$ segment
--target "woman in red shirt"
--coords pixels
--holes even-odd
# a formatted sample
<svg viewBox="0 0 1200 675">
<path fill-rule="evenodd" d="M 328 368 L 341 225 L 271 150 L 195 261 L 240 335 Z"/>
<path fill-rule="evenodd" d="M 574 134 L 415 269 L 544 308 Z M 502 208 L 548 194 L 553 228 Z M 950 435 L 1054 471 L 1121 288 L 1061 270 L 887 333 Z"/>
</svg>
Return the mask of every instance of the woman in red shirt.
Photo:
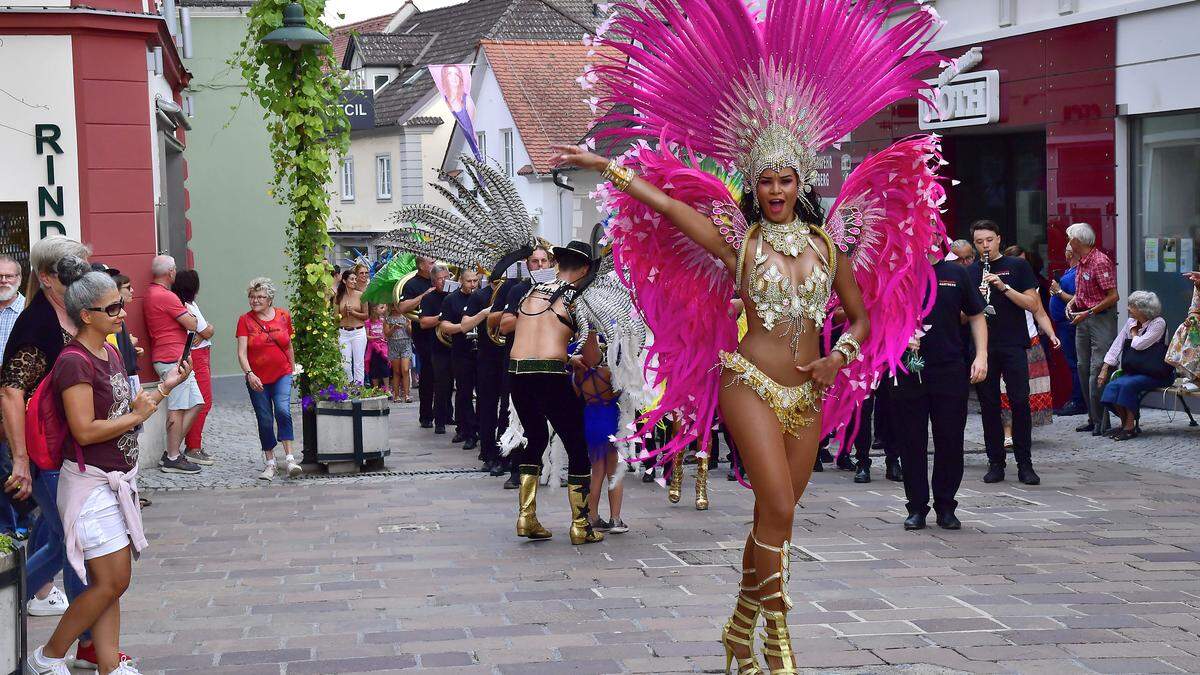
<svg viewBox="0 0 1200 675">
<path fill-rule="evenodd" d="M 290 314 L 286 310 L 273 306 L 276 288 L 271 279 L 260 277 L 252 280 L 247 288 L 250 311 L 240 317 L 237 324 L 238 358 L 245 375 L 247 388 L 256 416 L 261 444 L 267 465 L 259 478 L 270 482 L 276 475 L 275 446 L 282 442 L 285 454 L 285 469 L 288 476 L 294 478 L 302 474 L 302 469 L 294 458 L 292 446 L 294 435 L 290 409 L 294 355 L 291 342 L 293 330 Z"/>
</svg>

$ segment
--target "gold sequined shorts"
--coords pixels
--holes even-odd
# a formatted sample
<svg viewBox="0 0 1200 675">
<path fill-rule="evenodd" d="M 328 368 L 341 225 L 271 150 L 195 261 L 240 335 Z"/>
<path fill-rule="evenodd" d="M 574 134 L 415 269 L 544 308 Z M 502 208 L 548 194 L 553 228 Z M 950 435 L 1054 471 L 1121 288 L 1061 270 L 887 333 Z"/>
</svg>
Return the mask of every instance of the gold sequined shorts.
<svg viewBox="0 0 1200 675">
<path fill-rule="evenodd" d="M 814 381 L 810 380 L 798 386 L 784 386 L 779 384 L 765 374 L 750 361 L 738 353 L 721 351 L 720 358 L 723 367 L 738 374 L 735 381 L 740 381 L 749 387 L 775 412 L 784 433 L 798 438 L 800 431 L 811 425 L 813 421 L 813 413 L 819 413 L 822 390 Z"/>
</svg>

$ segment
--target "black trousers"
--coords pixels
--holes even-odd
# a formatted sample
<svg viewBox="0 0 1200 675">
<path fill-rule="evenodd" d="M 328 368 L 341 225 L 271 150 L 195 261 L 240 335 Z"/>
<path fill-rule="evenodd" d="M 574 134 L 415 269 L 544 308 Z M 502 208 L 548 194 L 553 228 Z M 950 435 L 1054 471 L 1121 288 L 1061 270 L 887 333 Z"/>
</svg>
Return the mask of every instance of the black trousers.
<svg viewBox="0 0 1200 675">
<path fill-rule="evenodd" d="M 419 409 L 419 420 L 421 424 L 434 423 L 434 406 L 436 379 L 431 352 L 431 347 L 427 342 L 422 345 L 422 341 L 414 340 L 414 349 L 420 368 L 420 380 L 418 389 Z"/>
<path fill-rule="evenodd" d="M 968 370 L 963 363 L 955 362 L 928 366 L 917 376 L 906 377 L 901 386 L 890 387 L 889 400 L 894 410 L 903 411 L 902 415 L 893 416 L 891 427 L 904 470 L 903 477 L 909 515 L 929 513 L 930 489 L 927 454 L 930 425 L 932 429 L 934 449 L 932 480 L 933 508 L 938 513 L 952 513 L 958 504 L 955 497 L 962 480 L 964 468 L 964 442 L 969 384 Z"/>
<path fill-rule="evenodd" d="M 890 437 L 890 423 L 891 417 L 888 412 L 888 389 L 885 381 L 876 391 L 863 401 L 859 424 L 854 441 L 856 462 L 859 468 L 870 468 L 871 464 L 870 452 L 874 433 L 883 441 L 886 460 L 895 460 L 900 456 Z"/>
<path fill-rule="evenodd" d="M 439 347 L 432 349 L 432 366 L 434 401 L 434 412 L 435 424 L 442 426 L 450 424 L 453 418 L 453 407 L 452 398 L 454 387 L 452 357 L 449 349 L 443 349 Z M 425 374 L 423 374 L 422 379 L 424 383 Z"/>
<path fill-rule="evenodd" d="M 478 437 L 478 425 L 474 397 L 477 382 L 477 353 L 473 350 L 465 353 L 461 352 L 452 355 L 452 365 L 455 393 L 454 400 L 455 418 L 458 434 L 467 439 Z"/>
<path fill-rule="evenodd" d="M 1012 413 L 1013 454 L 1018 466 L 1031 466 L 1032 424 L 1029 400 L 1029 374 L 1026 350 L 1018 347 L 989 348 L 987 379 L 975 386 L 980 404 L 986 452 L 990 464 L 1005 466 L 1006 453 L 1003 445 L 1004 437 L 1000 399 L 1000 382 L 1003 377 Z"/>
<path fill-rule="evenodd" d="M 572 475 L 589 475 L 591 469 L 584 435 L 583 402 L 576 396 L 567 373 L 524 373 L 510 376 L 511 400 L 523 427 L 527 445 L 516 450 L 518 464 L 542 466 L 544 452 L 549 442 L 548 423 L 563 442 L 568 458 L 568 473 Z"/>
<path fill-rule="evenodd" d="M 501 459 L 497 442 L 500 432 L 501 419 L 500 412 L 502 405 L 502 376 L 505 364 L 502 353 L 492 354 L 481 347 L 476 363 L 476 379 L 475 383 L 478 427 L 478 436 L 484 461 L 495 461 Z M 504 423 L 507 424 L 507 414 L 505 410 Z"/>
</svg>

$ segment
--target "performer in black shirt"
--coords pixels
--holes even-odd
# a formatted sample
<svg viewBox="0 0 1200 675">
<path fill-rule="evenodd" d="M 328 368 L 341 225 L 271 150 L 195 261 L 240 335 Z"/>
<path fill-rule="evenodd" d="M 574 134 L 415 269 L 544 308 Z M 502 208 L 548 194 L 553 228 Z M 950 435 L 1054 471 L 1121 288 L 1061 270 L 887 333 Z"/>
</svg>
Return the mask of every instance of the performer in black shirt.
<svg viewBox="0 0 1200 675">
<path fill-rule="evenodd" d="M 506 473 L 499 450 L 498 441 L 500 430 L 507 422 L 507 393 L 502 390 L 502 379 L 507 370 L 507 339 L 488 327 L 495 322 L 498 330 L 499 314 L 503 307 L 495 308 L 504 298 L 506 290 L 510 289 L 518 280 L 501 278 L 487 284 L 481 284 L 479 289 L 473 293 L 467 304 L 466 313 L 473 316 L 483 312 L 484 322 L 476 329 L 479 334 L 476 364 L 476 399 L 478 431 L 483 469 L 495 477 Z M 492 321 L 493 312 L 497 314 L 496 321 Z"/>
<path fill-rule="evenodd" d="M 1025 311 L 1034 311 L 1040 302 L 1036 279 L 1028 263 L 1023 259 L 1001 255 L 1001 239 L 998 226 L 992 221 L 982 220 L 972 224 L 972 236 L 980 258 L 968 268 L 971 280 L 984 296 L 988 330 L 988 377 L 976 386 L 981 409 L 985 444 L 989 460 L 989 469 L 982 480 L 987 483 L 1004 481 L 1006 456 L 1000 399 L 1000 378 L 1003 377 L 1012 412 L 1013 440 L 1013 453 L 1017 463 L 1019 480 L 1028 485 L 1037 485 L 1041 481 L 1031 465 L 1032 423 L 1029 399 L 1029 373 L 1026 352 L 1030 340 Z"/>
<path fill-rule="evenodd" d="M 967 415 L 968 383 L 980 383 L 987 375 L 987 327 L 983 315 L 983 299 L 964 266 L 945 260 L 933 264 L 937 282 L 935 303 L 923 322 L 929 329 L 912 343 L 922 363 L 918 369 L 914 360 L 908 359 L 910 371 L 884 380 L 890 402 L 898 414 L 892 416 L 890 426 L 904 466 L 903 478 L 909 516 L 904 523 L 905 529 L 923 529 L 929 508 L 930 483 L 927 471 L 927 453 L 930 424 L 934 442 L 933 503 L 939 527 L 958 530 L 962 525 L 954 513 L 957 503 L 955 497 L 963 475 L 964 434 Z M 961 339 L 960 316 L 966 316 L 976 356 L 968 368 L 964 360 L 965 347 Z"/>
<path fill-rule="evenodd" d="M 422 367 L 421 378 L 422 388 L 429 385 L 434 395 L 432 416 L 435 426 L 434 434 L 444 434 L 446 425 L 451 421 L 453 383 L 450 347 L 437 339 L 435 333 L 440 320 L 442 305 L 447 295 L 442 289 L 449 274 L 448 270 L 440 265 L 435 265 L 432 270 L 433 289 L 421 299 L 420 324 L 430 341 L 430 356 L 429 367 Z"/>
<path fill-rule="evenodd" d="M 474 450 L 478 442 L 478 429 L 473 397 L 476 386 L 477 354 L 477 327 L 487 317 L 487 310 L 467 314 L 466 309 L 471 297 L 478 288 L 480 276 L 476 270 L 464 269 L 459 274 L 459 288 L 449 294 L 442 305 L 440 324 L 442 333 L 451 339 L 451 365 L 455 391 L 455 410 L 456 432 L 452 442 L 463 443 L 464 450 Z"/>
<path fill-rule="evenodd" d="M 418 371 L 421 376 L 418 387 L 419 409 L 419 420 L 422 428 L 432 428 L 434 417 L 434 383 L 431 352 L 433 336 L 433 331 L 421 327 L 420 321 L 416 320 L 423 299 L 432 289 L 431 271 L 434 265 L 434 259 L 426 256 L 417 256 L 417 274 L 407 281 L 402 288 L 399 312 L 412 316 L 412 331 L 413 347 L 417 359 Z M 428 380 L 423 376 L 430 375 Z"/>
</svg>

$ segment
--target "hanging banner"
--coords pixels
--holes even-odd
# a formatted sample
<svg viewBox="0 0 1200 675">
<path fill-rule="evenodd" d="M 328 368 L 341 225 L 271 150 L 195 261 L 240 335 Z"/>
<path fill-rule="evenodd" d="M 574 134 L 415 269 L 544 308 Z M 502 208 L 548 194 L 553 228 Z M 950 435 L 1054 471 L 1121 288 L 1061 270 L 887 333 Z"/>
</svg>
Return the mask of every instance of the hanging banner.
<svg viewBox="0 0 1200 675">
<path fill-rule="evenodd" d="M 432 65 L 428 66 L 432 78 L 462 130 L 467 143 L 478 160 L 485 161 L 479 149 L 474 127 L 475 105 L 471 97 L 471 66 L 467 64 L 449 64 L 445 65 Z"/>
</svg>

